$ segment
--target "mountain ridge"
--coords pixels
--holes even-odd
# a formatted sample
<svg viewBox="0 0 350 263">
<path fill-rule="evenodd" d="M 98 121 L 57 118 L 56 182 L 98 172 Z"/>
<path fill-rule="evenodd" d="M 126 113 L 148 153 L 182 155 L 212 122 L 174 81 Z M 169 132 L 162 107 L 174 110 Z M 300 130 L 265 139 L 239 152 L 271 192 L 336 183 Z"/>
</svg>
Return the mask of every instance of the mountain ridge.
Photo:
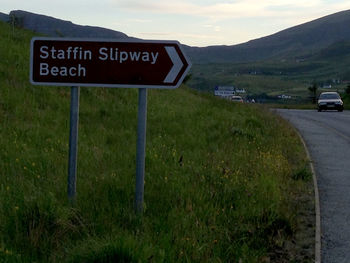
<svg viewBox="0 0 350 263">
<path fill-rule="evenodd" d="M 90 37 L 101 38 L 130 39 L 130 37 L 125 34 L 121 32 L 105 28 L 93 26 L 89 26 L 79 25 L 75 24 L 70 21 L 63 20 L 48 16 L 29 12 L 20 10 L 15 10 L 10 12 L 9 18 L 15 19 L 16 25 L 36 32 L 50 36 L 59 37 L 83 37 L 90 38 Z"/>
<path fill-rule="evenodd" d="M 182 45 L 193 63 L 203 64 L 210 63 L 242 63 L 267 60 L 280 59 L 298 59 L 313 56 L 322 50 L 338 42 L 345 41 L 350 41 L 350 10 L 345 10 L 316 19 L 278 32 L 271 35 L 256 39 L 240 44 L 227 46 L 222 45 L 203 47 L 194 47 Z M 77 25 L 71 22 L 52 17 L 28 12 L 20 10 L 16 10 L 7 15 L 0 12 L 0 19 L 4 21 L 14 19 L 16 24 L 27 29 L 50 36 L 63 37 L 85 37 L 126 39 L 135 39 L 121 32 L 109 29 L 98 27 Z"/>
<path fill-rule="evenodd" d="M 9 21 L 9 15 L 5 14 L 1 12 L 0 13 L 0 21 L 7 22 Z"/>
<path fill-rule="evenodd" d="M 249 62 L 275 58 L 311 55 L 330 45 L 343 40 L 350 40 L 350 10 L 346 10 L 316 19 L 281 31 L 271 35 L 249 41 L 241 44 L 229 46 L 211 46 L 202 48 L 188 47 L 186 49 L 195 63 L 232 63 Z"/>
</svg>

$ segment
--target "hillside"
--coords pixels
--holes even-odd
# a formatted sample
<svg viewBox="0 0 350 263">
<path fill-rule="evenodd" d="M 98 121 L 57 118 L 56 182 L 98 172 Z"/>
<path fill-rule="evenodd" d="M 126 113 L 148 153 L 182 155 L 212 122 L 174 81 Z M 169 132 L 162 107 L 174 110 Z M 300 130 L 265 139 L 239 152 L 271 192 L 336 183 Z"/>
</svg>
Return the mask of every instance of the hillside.
<svg viewBox="0 0 350 263">
<path fill-rule="evenodd" d="M 189 85 L 196 89 L 213 92 L 214 87 L 228 85 L 244 88 L 247 92 L 247 96 L 259 101 L 265 101 L 266 97 L 278 103 L 309 103 L 309 95 L 308 88 L 312 83 L 316 83 L 319 87 L 330 85 L 337 91 L 342 92 L 350 80 L 350 44 L 350 30 L 346 25 L 350 23 L 350 11 L 344 11 L 291 28 L 270 36 L 235 46 L 227 47 L 212 47 L 197 49 L 188 50 L 196 64 L 193 65 L 192 76 Z M 293 97 L 293 101 L 278 100 L 277 95 L 286 94 Z"/>
<path fill-rule="evenodd" d="M 308 163 L 298 137 L 286 122 L 262 107 L 231 103 L 182 87 L 175 90 L 150 90 L 148 96 L 148 110 L 145 191 L 145 211 L 141 218 L 133 212 L 137 108 L 137 89 L 81 88 L 80 105 L 77 199 L 73 206 L 66 200 L 70 89 L 65 87 L 32 86 L 29 82 L 29 48 L 32 32 L 15 28 L 0 22 L 0 251 L 0 262 L 230 262 L 287 262 L 293 259 L 298 262 L 313 262 L 314 223 L 312 193 L 312 184 L 307 167 Z"/>
<path fill-rule="evenodd" d="M 5 14 L 0 12 L 0 21 L 7 22 L 8 22 L 9 18 L 9 15 Z"/>
<path fill-rule="evenodd" d="M 192 77 L 188 84 L 191 88 L 212 92 L 214 87 L 220 85 L 231 85 L 247 90 L 249 97 L 259 98 L 269 96 L 273 99 L 280 94 L 287 94 L 292 96 L 296 102 L 304 103 L 308 101 L 308 87 L 315 82 L 321 86 L 331 84 L 341 92 L 350 80 L 350 60 L 348 44 L 350 40 L 350 28 L 346 25 L 350 24 L 350 10 L 334 14 L 284 30 L 275 34 L 234 46 L 215 46 L 200 48 L 184 46 L 185 50 L 193 62 Z M 124 33 L 102 28 L 76 25 L 71 22 L 45 16 L 17 10 L 11 12 L 9 16 L 0 13 L 0 19 L 5 20 L 12 17 L 17 25 L 44 34 L 52 36 L 118 38 L 129 38 Z"/>
<path fill-rule="evenodd" d="M 247 95 L 256 99 L 266 95 L 276 98 L 279 94 L 287 94 L 293 96 L 293 102 L 303 103 L 308 102 L 309 93 L 307 88 L 315 82 L 319 87 L 330 85 L 337 91 L 342 92 L 349 85 L 350 77 L 350 41 L 338 41 L 311 55 L 292 59 L 283 59 L 265 60 L 256 62 L 236 63 L 222 63 L 194 64 L 192 71 L 192 77 L 188 84 L 192 87 L 198 89 L 213 93 L 214 87 L 218 85 L 231 85 L 239 88 L 243 88 L 247 91 Z M 281 101 L 282 104 L 289 101 Z"/>
<path fill-rule="evenodd" d="M 312 56 L 323 49 L 335 43 L 342 41 L 350 41 L 350 10 L 347 10 L 333 14 L 296 26 L 289 28 L 269 36 L 249 41 L 241 44 L 230 46 L 211 46 L 202 48 L 196 47 L 184 46 L 186 52 L 194 63 L 204 64 L 209 63 L 234 63 L 251 62 L 276 59 L 298 59 Z M 76 25 L 71 22 L 55 18 L 19 10 L 15 10 L 10 12 L 9 16 L 0 13 L 0 19 L 6 20 L 9 17 L 15 20 L 17 25 L 46 35 L 53 36 L 80 37 L 95 37 L 123 39 L 130 38 L 124 33 L 104 28 L 89 26 Z"/>
<path fill-rule="evenodd" d="M 36 14 L 20 10 L 11 11 L 9 15 L 10 19 L 14 19 L 17 26 L 31 30 L 48 36 L 59 37 L 82 37 L 107 38 L 124 39 L 129 38 L 127 35 L 121 32 L 99 27 L 77 25 L 71 22 L 43 15 Z"/>
<path fill-rule="evenodd" d="M 333 43 L 327 47 L 323 49 L 314 55 L 311 59 L 316 60 L 320 60 L 324 61 L 326 60 L 330 62 L 333 61 L 337 60 L 339 63 L 339 60 L 343 60 L 344 55 L 345 56 L 349 56 L 350 54 L 350 40 L 347 41 L 345 40 L 341 41 L 340 41 Z"/>
<path fill-rule="evenodd" d="M 232 46 L 212 46 L 204 48 L 187 47 L 187 51 L 194 63 L 230 63 L 249 62 L 263 60 L 269 60 L 279 58 L 295 58 L 309 56 L 325 48 L 334 43 L 345 40 L 350 40 L 350 29 L 348 25 L 350 24 L 350 10 L 347 10 L 317 19 L 313 21 L 296 26 L 282 31 L 275 34 L 241 44 Z"/>
</svg>

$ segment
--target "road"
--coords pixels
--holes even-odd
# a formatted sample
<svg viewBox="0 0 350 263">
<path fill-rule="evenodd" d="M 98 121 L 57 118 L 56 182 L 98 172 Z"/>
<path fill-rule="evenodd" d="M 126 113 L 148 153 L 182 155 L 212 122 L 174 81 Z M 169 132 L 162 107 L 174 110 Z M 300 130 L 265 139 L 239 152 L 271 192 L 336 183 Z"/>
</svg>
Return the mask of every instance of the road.
<svg viewBox="0 0 350 263">
<path fill-rule="evenodd" d="M 346 263 L 350 262 L 350 111 L 338 112 L 318 112 L 315 110 L 277 110 L 280 115 L 291 122 L 299 131 L 305 141 L 315 168 L 319 192 L 321 221 L 321 258 L 323 263 Z"/>
</svg>

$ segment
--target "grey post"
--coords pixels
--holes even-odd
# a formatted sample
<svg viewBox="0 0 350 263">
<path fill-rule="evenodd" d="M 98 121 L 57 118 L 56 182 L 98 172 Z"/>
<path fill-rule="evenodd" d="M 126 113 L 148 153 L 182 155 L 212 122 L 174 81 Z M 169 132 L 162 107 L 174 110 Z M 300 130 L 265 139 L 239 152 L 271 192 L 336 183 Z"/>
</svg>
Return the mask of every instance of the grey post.
<svg viewBox="0 0 350 263">
<path fill-rule="evenodd" d="M 136 170 L 135 205 L 135 212 L 139 214 L 143 212 L 144 185 L 145 163 L 146 138 L 147 109 L 147 88 L 139 88 L 138 118 L 137 142 L 136 163 Z"/>
<path fill-rule="evenodd" d="M 69 147 L 69 151 L 68 174 L 68 198 L 71 203 L 74 203 L 76 195 L 76 175 L 77 167 L 78 135 L 79 111 L 79 107 L 80 87 L 71 87 L 71 95 L 70 118 L 70 126 Z"/>
</svg>

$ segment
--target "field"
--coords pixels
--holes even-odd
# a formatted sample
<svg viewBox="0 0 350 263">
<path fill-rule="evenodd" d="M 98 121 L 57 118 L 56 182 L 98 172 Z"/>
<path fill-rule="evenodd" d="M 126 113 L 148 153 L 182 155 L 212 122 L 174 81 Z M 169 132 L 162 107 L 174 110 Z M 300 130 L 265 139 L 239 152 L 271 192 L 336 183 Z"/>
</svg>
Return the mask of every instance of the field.
<svg viewBox="0 0 350 263">
<path fill-rule="evenodd" d="M 315 83 L 319 86 L 319 92 L 329 90 L 321 88 L 324 86 L 332 85 L 330 90 L 342 93 L 348 84 L 349 75 L 347 71 L 350 59 L 348 55 L 339 58 L 315 57 L 302 62 L 290 60 L 286 61 L 265 61 L 253 63 L 199 64 L 194 65 L 192 71 L 192 77 L 188 84 L 193 88 L 208 92 L 213 94 L 215 86 L 234 86 L 240 89 L 245 89 L 248 97 L 257 100 L 283 104 L 310 104 L 310 94 L 308 88 Z M 282 94 L 292 96 L 292 100 L 285 100 L 277 99 L 277 96 Z"/>
<path fill-rule="evenodd" d="M 258 105 L 234 104 L 185 87 L 174 90 L 150 90 L 148 100 L 148 117 L 144 211 L 142 216 L 134 214 L 135 162 L 137 110 L 137 89 L 81 88 L 77 196 L 75 204 L 71 206 L 67 197 L 67 174 L 70 88 L 32 86 L 29 82 L 29 43 L 33 33 L 22 30 L 0 23 L 0 248 L 0 262 L 294 262 L 313 262 L 314 222 L 312 181 L 303 147 L 291 126 L 267 109 Z"/>
</svg>

